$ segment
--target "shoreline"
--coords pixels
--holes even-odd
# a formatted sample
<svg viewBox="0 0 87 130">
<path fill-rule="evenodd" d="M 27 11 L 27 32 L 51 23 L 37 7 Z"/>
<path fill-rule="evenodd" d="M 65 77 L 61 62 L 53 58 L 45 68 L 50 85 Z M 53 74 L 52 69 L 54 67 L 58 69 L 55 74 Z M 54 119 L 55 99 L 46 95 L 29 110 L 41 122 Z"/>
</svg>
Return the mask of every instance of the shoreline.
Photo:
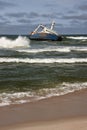
<svg viewBox="0 0 87 130">
<path fill-rule="evenodd" d="M 0 130 L 54 130 L 52 129 L 57 130 L 87 130 L 87 118 L 83 118 L 79 117 L 81 118 L 73 118 L 58 120 L 54 121 L 38 122 L 34 123 L 36 122 L 32 123 L 26 123 L 14 125 L 10 126 L 0 127 Z"/>
<path fill-rule="evenodd" d="M 52 97 L 47 99 L 43 99 L 35 102 L 20 104 L 16 105 L 12 105 L 8 106 L 0 107 L 0 130 L 28 130 L 29 128 L 32 130 L 44 130 L 48 128 L 48 130 L 55 129 L 55 127 L 60 129 L 67 128 L 63 130 L 70 128 L 70 130 L 75 129 L 74 127 L 76 126 L 76 129 L 86 130 L 87 128 L 87 89 L 83 89 L 75 92 L 60 96 L 56 97 Z"/>
</svg>

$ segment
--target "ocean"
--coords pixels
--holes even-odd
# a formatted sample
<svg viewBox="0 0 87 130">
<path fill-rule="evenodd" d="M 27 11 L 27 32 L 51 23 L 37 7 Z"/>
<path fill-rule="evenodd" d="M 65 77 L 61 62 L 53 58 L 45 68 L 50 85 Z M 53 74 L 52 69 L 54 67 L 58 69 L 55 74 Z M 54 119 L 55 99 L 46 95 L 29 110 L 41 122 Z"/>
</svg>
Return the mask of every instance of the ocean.
<svg viewBox="0 0 87 130">
<path fill-rule="evenodd" d="M 29 36 L 5 35 L 4 36 L 0 36 L 0 107 L 3 106 L 14 104 L 18 104 L 23 103 L 30 102 L 52 97 L 53 96 L 58 96 L 62 95 L 86 88 L 87 88 L 87 36 L 85 35 L 65 35 L 63 41 L 51 42 L 53 41 L 30 41 L 28 37 Z"/>
</svg>

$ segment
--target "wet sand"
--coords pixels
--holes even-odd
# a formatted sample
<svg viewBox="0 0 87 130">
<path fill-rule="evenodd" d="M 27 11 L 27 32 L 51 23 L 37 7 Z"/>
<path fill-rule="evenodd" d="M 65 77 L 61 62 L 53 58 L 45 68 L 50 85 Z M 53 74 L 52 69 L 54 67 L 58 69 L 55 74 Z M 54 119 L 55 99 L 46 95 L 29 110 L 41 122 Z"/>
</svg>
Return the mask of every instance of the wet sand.
<svg viewBox="0 0 87 130">
<path fill-rule="evenodd" d="M 17 105 L 13 105 L 2 107 L 0 107 L 0 130 L 47 130 L 58 130 L 56 129 L 61 130 L 87 130 L 87 89 L 86 89 L 79 91 L 75 92 L 62 96 L 57 97 L 53 97 L 48 99 L 41 100 L 36 102 L 21 104 Z"/>
</svg>

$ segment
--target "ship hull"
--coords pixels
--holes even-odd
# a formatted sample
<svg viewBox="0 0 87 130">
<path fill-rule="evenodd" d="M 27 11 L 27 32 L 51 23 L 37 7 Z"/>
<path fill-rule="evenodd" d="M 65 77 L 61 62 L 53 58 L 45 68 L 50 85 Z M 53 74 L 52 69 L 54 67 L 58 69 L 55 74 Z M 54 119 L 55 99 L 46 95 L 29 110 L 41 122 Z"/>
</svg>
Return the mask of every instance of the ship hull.
<svg viewBox="0 0 87 130">
<path fill-rule="evenodd" d="M 30 34 L 29 37 L 30 40 L 36 40 L 47 41 L 45 40 L 50 41 L 62 41 L 62 36 L 53 34 L 45 33 L 37 33 L 33 34 Z"/>
</svg>

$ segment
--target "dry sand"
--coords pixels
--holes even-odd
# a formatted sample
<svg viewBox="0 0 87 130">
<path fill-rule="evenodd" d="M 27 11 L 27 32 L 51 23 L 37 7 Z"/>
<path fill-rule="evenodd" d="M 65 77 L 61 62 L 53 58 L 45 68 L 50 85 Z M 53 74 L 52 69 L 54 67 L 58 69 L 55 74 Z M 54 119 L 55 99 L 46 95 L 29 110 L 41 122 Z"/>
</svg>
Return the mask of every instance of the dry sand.
<svg viewBox="0 0 87 130">
<path fill-rule="evenodd" d="M 87 89 L 72 93 L 62 96 L 50 98 L 35 102 L 23 104 L 18 105 L 14 105 L 2 107 L 0 109 L 0 130 L 87 130 Z"/>
</svg>

